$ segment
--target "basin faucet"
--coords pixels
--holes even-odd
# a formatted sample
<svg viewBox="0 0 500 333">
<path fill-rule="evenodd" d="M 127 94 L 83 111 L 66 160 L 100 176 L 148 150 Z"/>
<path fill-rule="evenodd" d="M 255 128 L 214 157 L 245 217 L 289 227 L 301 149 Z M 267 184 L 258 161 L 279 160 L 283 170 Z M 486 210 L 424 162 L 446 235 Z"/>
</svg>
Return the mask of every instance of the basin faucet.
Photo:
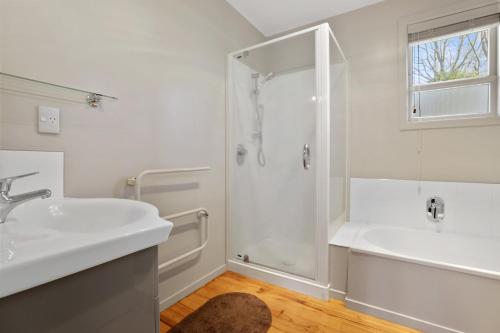
<svg viewBox="0 0 500 333">
<path fill-rule="evenodd" d="M 17 206 L 27 201 L 39 198 L 45 199 L 50 197 L 52 193 L 47 189 L 35 191 L 30 192 L 17 195 L 11 195 L 9 194 L 13 181 L 17 179 L 35 175 L 40 172 L 31 173 L 0 179 L 0 224 L 5 222 L 9 213 Z"/>
</svg>

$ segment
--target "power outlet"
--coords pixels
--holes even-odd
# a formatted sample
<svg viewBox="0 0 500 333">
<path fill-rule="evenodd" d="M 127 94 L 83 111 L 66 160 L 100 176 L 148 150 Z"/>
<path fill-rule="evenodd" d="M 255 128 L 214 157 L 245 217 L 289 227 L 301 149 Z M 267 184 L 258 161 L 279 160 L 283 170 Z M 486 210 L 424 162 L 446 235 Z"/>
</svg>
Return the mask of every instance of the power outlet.
<svg viewBox="0 0 500 333">
<path fill-rule="evenodd" d="M 38 111 L 38 129 L 39 133 L 45 133 L 56 134 L 60 133 L 60 111 L 58 108 L 54 108 L 42 106 L 39 106 Z"/>
</svg>

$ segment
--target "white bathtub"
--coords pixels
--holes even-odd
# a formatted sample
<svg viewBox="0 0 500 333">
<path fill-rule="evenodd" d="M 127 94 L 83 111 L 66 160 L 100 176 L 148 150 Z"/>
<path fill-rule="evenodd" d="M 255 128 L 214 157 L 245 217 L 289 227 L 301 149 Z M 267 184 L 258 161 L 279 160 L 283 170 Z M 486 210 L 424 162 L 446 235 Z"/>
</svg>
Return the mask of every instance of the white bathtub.
<svg viewBox="0 0 500 333">
<path fill-rule="evenodd" d="M 500 279 L 500 240 L 491 238 L 469 236 L 447 233 L 440 233 L 432 230 L 401 228 L 389 226 L 366 226 L 361 227 L 351 247 L 353 251 L 368 253 L 411 262 L 483 276 L 491 278 Z"/>
<path fill-rule="evenodd" d="M 344 248 L 346 252 L 348 267 L 345 301 L 349 307 L 428 332 L 456 332 L 489 333 L 500 332 L 500 240 L 493 238 L 468 236 L 450 233 L 440 233 L 433 230 L 405 228 L 375 224 L 348 223 L 341 228 L 332 241 L 336 249 Z"/>
</svg>

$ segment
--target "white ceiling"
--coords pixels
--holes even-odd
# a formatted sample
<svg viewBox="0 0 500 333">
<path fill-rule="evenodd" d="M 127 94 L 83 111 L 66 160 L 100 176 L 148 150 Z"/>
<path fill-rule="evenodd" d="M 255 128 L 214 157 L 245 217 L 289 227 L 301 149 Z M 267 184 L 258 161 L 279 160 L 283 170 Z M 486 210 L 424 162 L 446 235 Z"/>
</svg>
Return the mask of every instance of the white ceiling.
<svg viewBox="0 0 500 333">
<path fill-rule="evenodd" d="M 344 13 L 383 1 L 384 0 L 225 0 L 229 3 L 242 15 L 248 20 L 260 31 L 266 36 L 270 36 L 279 33 L 302 26 Z"/>
</svg>

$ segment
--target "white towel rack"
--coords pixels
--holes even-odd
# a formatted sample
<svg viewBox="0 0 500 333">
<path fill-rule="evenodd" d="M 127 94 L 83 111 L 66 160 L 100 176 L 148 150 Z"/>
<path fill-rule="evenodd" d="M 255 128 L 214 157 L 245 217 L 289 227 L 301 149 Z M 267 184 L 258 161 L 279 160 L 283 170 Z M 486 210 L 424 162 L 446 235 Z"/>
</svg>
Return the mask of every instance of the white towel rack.
<svg viewBox="0 0 500 333">
<path fill-rule="evenodd" d="M 209 240 L 209 233 L 208 220 L 209 214 L 207 209 L 203 208 L 197 208 L 195 209 L 189 210 L 169 215 L 161 218 L 169 221 L 178 218 L 190 215 L 195 213 L 199 224 L 204 221 L 204 238 L 204 240 L 200 246 L 176 257 L 158 266 L 160 272 L 173 265 L 191 256 L 201 252 L 207 245 Z M 149 175 L 187 173 L 192 172 L 209 171 L 211 167 L 200 167 L 196 168 L 163 169 L 145 170 L 136 177 L 131 177 L 127 179 L 127 184 L 131 186 L 135 186 L 135 196 L 136 200 L 141 200 L 141 187 L 143 180 L 143 178 Z"/>
<path fill-rule="evenodd" d="M 146 170 L 142 172 L 136 177 L 131 177 L 127 179 L 127 184 L 131 186 L 135 186 L 135 196 L 136 200 L 141 200 L 141 187 L 144 176 L 159 174 L 170 174 L 185 173 L 192 172 L 209 171 L 211 167 L 200 167 L 198 168 L 190 168 L 168 169 L 156 169 Z"/>
<path fill-rule="evenodd" d="M 204 226 L 205 224 L 205 228 L 204 235 L 205 235 L 204 240 L 200 246 L 175 258 L 172 259 L 158 266 L 158 270 L 161 271 L 170 266 L 202 251 L 207 245 L 209 240 L 208 221 L 208 217 L 209 215 L 207 210 L 203 208 L 195 209 L 163 217 L 165 220 L 169 220 L 185 216 L 196 213 L 197 215 L 198 222 L 205 221 Z"/>
</svg>

